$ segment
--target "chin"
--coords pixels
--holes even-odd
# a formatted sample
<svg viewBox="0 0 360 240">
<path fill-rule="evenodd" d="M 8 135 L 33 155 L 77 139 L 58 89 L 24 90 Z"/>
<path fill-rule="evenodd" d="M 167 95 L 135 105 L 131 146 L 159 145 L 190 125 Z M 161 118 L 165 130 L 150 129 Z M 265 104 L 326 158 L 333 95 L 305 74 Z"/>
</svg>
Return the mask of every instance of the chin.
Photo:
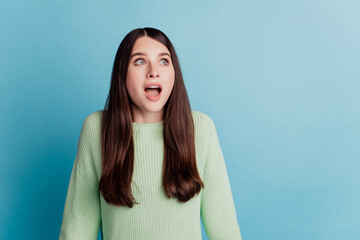
<svg viewBox="0 0 360 240">
<path fill-rule="evenodd" d="M 150 108 L 146 109 L 150 112 L 155 113 L 161 112 L 163 110 L 163 106 L 162 108 Z"/>
</svg>

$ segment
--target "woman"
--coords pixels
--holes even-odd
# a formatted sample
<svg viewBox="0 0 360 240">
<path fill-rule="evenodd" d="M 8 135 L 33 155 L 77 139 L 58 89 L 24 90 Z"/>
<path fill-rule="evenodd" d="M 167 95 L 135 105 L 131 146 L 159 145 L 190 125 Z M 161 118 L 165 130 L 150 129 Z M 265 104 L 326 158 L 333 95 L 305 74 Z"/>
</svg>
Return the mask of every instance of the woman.
<svg viewBox="0 0 360 240">
<path fill-rule="evenodd" d="M 201 219 L 209 239 L 241 239 L 239 227 L 226 168 L 213 121 L 208 115 L 198 111 L 191 111 L 189 102 L 177 56 L 171 43 L 165 34 L 154 28 L 134 29 L 127 34 L 119 46 L 114 63 L 110 89 L 104 110 L 94 112 L 87 116 L 83 123 L 66 199 L 59 240 L 96 239 L 101 228 L 103 239 L 166 239 L 197 240 L 201 239 Z"/>
</svg>

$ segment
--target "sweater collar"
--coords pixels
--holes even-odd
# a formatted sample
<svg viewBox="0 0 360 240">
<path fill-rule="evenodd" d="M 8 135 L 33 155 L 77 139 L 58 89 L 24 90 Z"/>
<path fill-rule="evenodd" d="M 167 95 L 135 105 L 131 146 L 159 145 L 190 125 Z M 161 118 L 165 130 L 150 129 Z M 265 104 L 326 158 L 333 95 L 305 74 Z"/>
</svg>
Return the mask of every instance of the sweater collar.
<svg viewBox="0 0 360 240">
<path fill-rule="evenodd" d="M 152 123 L 140 123 L 132 122 L 133 130 L 136 132 L 158 132 L 158 131 L 162 132 L 163 128 L 163 120 L 160 121 Z"/>
</svg>

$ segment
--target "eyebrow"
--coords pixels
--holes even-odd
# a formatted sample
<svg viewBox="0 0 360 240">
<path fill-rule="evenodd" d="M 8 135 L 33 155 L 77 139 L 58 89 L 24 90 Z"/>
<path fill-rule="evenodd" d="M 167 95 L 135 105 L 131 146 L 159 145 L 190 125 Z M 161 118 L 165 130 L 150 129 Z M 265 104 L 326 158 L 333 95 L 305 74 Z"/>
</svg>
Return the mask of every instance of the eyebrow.
<svg viewBox="0 0 360 240">
<path fill-rule="evenodd" d="M 147 55 L 146 54 L 142 52 L 138 52 L 133 54 L 132 54 L 130 58 L 131 59 L 136 56 L 138 55 L 141 56 Z M 157 55 L 160 56 L 158 57 L 167 55 L 169 58 L 170 56 L 168 53 L 164 52 Z"/>
</svg>

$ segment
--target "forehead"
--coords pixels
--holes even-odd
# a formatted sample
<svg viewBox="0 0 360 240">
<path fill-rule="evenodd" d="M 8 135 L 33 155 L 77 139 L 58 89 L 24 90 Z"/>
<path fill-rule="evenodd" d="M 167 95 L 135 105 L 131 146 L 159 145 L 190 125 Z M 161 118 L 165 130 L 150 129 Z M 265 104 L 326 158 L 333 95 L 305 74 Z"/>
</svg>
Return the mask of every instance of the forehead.
<svg viewBox="0 0 360 240">
<path fill-rule="evenodd" d="M 138 52 L 149 53 L 154 53 L 156 54 L 162 52 L 170 53 L 166 46 L 161 43 L 158 41 L 146 36 L 141 36 L 143 37 L 139 37 L 135 42 L 132 51 L 132 53 Z"/>
</svg>

